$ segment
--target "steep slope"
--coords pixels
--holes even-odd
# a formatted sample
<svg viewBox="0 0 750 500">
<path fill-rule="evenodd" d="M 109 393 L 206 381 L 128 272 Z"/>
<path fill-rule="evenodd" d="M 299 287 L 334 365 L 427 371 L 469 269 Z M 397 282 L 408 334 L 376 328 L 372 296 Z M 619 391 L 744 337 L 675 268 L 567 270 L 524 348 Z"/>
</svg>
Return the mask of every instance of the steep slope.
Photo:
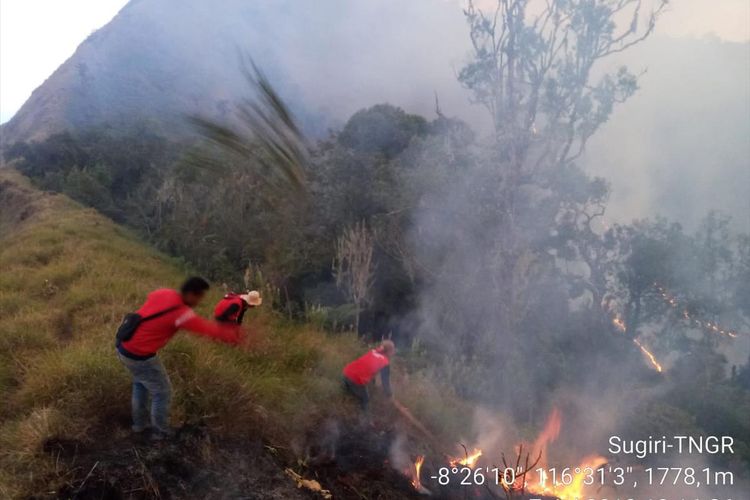
<svg viewBox="0 0 750 500">
<path fill-rule="evenodd" d="M 411 487 L 401 473 L 383 465 L 393 438 L 400 426 L 386 407 L 381 410 L 381 433 L 370 433 L 376 441 L 365 440 L 348 414 L 351 407 L 340 392 L 340 367 L 364 348 L 354 337 L 346 335 L 329 336 L 304 325 L 289 324 L 267 309 L 249 319 L 264 337 L 238 349 L 180 334 L 162 354 L 175 387 L 174 422 L 183 427 L 176 442 L 155 446 L 131 437 L 129 430 L 129 380 L 113 353 L 112 333 L 123 313 L 136 307 L 151 288 L 176 285 L 187 272 L 177 263 L 139 243 L 133 235 L 92 210 L 84 208 L 63 196 L 40 192 L 14 171 L 0 170 L 0 400 L 0 498 L 46 494 L 82 498 L 295 498 L 298 494 L 293 481 L 282 471 L 288 465 L 304 476 L 317 476 L 331 491 L 342 492 L 351 486 L 362 492 L 379 491 L 389 499 L 411 495 Z M 417 372 L 405 377 L 399 370 L 395 375 L 399 394 L 437 433 L 457 435 L 467 409 Z M 298 466 L 322 438 L 344 449 L 338 462 L 320 469 Z M 221 292 L 214 290 L 203 313 Z M 357 462 L 348 461 L 346 453 L 355 453 Z"/>
<path fill-rule="evenodd" d="M 121 310 L 127 310 L 148 287 L 173 282 L 181 277 L 179 268 L 160 255 L 138 244 L 131 236 L 91 210 L 84 209 L 64 197 L 37 192 L 13 172 L 1 172 L 0 177 L 0 240 L 3 246 L 0 255 L 0 398 L 4 402 L 0 409 L 0 496 L 7 498 L 52 491 L 61 496 L 124 498 L 123 490 L 133 485 L 146 488 L 141 496 L 174 495 L 187 485 L 197 494 L 222 482 L 228 490 L 246 487 L 265 475 L 276 480 L 278 486 L 266 485 L 269 496 L 279 489 L 278 499 L 297 495 L 274 462 L 260 452 L 257 460 L 238 463 L 230 448 L 215 446 L 214 469 L 231 466 L 226 460 L 233 459 L 242 480 L 229 481 L 224 473 L 219 476 L 199 459 L 185 459 L 184 447 L 199 446 L 209 452 L 208 435 L 192 427 L 177 444 L 157 450 L 144 449 L 137 459 L 122 426 L 128 411 L 127 379 L 111 354 L 110 332 Z M 204 379 L 201 385 L 210 388 L 209 358 L 222 351 L 220 346 L 200 346 L 189 341 L 178 347 L 184 368 L 177 373 L 176 386 L 183 386 L 190 371 Z M 233 412 L 252 416 L 250 400 L 237 394 Z M 185 394 L 178 406 L 209 403 L 194 394 Z M 90 470 L 94 463 L 100 464 L 84 485 L 76 462 Z M 225 386 L 225 390 L 239 391 L 235 372 L 233 387 Z M 194 349 L 210 349 L 199 355 Z M 205 466 L 203 475 L 196 474 Z"/>
</svg>

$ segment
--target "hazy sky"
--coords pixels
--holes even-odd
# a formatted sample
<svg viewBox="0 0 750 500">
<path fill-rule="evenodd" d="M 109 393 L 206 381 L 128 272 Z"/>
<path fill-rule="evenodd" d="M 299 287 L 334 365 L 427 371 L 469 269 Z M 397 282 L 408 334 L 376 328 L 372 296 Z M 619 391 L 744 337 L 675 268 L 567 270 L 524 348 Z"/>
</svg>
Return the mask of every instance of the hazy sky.
<svg viewBox="0 0 750 500">
<path fill-rule="evenodd" d="M 60 65 L 73 54 L 77 46 L 93 31 L 106 24 L 126 4 L 128 0 L 0 0 L 0 123 L 9 120 L 35 89 Z"/>
<path fill-rule="evenodd" d="M 77 46 L 94 30 L 104 25 L 126 4 L 128 0 L 0 0 L 0 123 L 7 121 L 43 81 L 74 52 Z M 660 31 L 673 36 L 703 36 L 712 33 L 724 39 L 735 41 L 744 41 L 750 39 L 750 0 L 671 0 L 668 14 L 660 24 Z M 479 0 L 480 5 L 492 0 Z M 464 0 L 447 0 L 461 2 Z"/>
</svg>

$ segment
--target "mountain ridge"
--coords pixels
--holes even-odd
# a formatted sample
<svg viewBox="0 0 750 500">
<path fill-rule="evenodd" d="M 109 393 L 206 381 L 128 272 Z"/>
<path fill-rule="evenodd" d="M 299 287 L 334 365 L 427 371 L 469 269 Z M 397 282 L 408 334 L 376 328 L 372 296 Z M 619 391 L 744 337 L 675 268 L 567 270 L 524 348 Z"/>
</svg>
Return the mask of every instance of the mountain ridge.
<svg viewBox="0 0 750 500">
<path fill-rule="evenodd" d="M 410 25 L 417 24 L 422 33 L 433 20 L 444 26 L 453 26 L 450 39 L 465 39 L 461 13 L 455 6 L 420 0 L 401 8 L 395 0 L 354 7 L 341 0 L 289 2 L 227 0 L 218 9 L 198 0 L 132 0 L 106 25 L 90 35 L 64 63 L 37 89 L 19 111 L 3 126 L 3 144 L 40 139 L 68 128 L 82 128 L 106 124 L 116 126 L 147 120 L 165 136 L 179 136 L 188 131 L 185 115 L 198 114 L 222 121 L 231 118 L 232 102 L 247 96 L 248 87 L 239 66 L 243 56 L 252 56 L 290 105 L 308 133 L 321 137 L 359 108 L 382 99 L 406 106 L 413 99 L 426 113 L 434 104 L 434 89 L 429 78 L 439 72 L 453 93 L 461 88 L 452 78 L 449 59 L 439 63 L 423 56 L 432 45 L 441 43 L 437 33 L 428 40 L 411 40 L 403 45 L 392 37 L 410 37 Z M 400 57 L 383 59 L 386 44 L 402 45 Z M 397 89 L 391 92 L 379 80 L 400 72 L 402 79 L 393 83 Z M 390 16 L 395 26 L 373 24 L 370 19 L 376 15 Z M 448 40 L 442 42 L 441 55 L 462 53 L 465 43 L 451 51 Z M 345 44 L 343 38 L 359 34 L 357 42 Z M 433 8 L 429 16 L 420 16 L 427 3 Z M 342 20 L 327 28 L 326 19 Z M 413 88 L 417 77 L 425 87 Z M 386 73 L 382 67 L 400 68 Z M 373 102 L 372 93 L 381 94 Z"/>
<path fill-rule="evenodd" d="M 425 117 L 434 115 L 436 94 L 444 115 L 459 117 L 481 132 L 487 132 L 485 110 L 469 102 L 467 93 L 456 80 L 456 72 L 467 59 L 470 50 L 465 21 L 457 3 L 431 0 L 360 2 L 337 0 L 224 1 L 219 8 L 198 0 L 132 0 L 108 24 L 95 32 L 44 82 L 10 121 L 0 127 L 0 147 L 19 141 L 38 140 L 57 132 L 107 125 L 115 131 L 144 126 L 169 139 L 193 138 L 186 116 L 196 114 L 220 121 L 232 121 L 235 101 L 247 97 L 249 88 L 239 69 L 241 55 L 252 56 L 287 103 L 309 137 L 324 138 L 358 110 L 384 101 Z M 630 101 L 616 109 L 609 122 L 593 137 L 582 161 L 587 171 L 612 181 L 611 222 L 623 222 L 659 214 L 696 228 L 705 212 L 748 213 L 750 202 L 738 186 L 750 182 L 750 163 L 747 144 L 750 103 L 750 42 L 736 43 L 710 38 L 673 38 L 657 35 L 602 66 L 610 71 L 624 63 L 641 76 L 640 89 Z M 750 217 L 737 217 L 734 224 L 740 231 L 750 229 Z"/>
</svg>

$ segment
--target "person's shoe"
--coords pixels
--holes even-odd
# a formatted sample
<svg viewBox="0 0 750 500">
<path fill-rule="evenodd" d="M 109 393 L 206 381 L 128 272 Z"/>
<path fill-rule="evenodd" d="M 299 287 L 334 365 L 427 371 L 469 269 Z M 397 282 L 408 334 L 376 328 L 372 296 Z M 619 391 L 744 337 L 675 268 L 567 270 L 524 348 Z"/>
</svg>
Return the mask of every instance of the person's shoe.
<svg viewBox="0 0 750 500">
<path fill-rule="evenodd" d="M 168 428 L 164 429 L 160 428 L 154 428 L 150 436 L 152 441 L 163 441 L 171 439 L 176 435 L 176 430 L 172 428 Z"/>
</svg>

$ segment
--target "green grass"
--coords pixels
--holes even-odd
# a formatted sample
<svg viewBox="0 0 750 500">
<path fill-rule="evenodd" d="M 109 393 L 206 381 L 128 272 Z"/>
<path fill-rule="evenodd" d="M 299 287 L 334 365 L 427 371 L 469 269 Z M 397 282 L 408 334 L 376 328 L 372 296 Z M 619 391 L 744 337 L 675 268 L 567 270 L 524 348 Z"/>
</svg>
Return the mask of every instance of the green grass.
<svg viewBox="0 0 750 500">
<path fill-rule="evenodd" d="M 48 490 L 56 479 L 66 474 L 41 447 L 50 438 L 85 440 L 105 436 L 129 416 L 129 378 L 113 352 L 113 334 L 123 314 L 136 308 L 153 288 L 177 286 L 188 272 L 177 262 L 143 244 L 131 233 L 91 210 L 82 207 L 63 196 L 41 193 L 30 186 L 26 179 L 12 171 L 1 171 L 0 176 L 0 340 L 0 476 L 0 497 L 15 497 Z M 321 417 L 351 406 L 344 403 L 339 380 L 342 366 L 366 348 L 354 336 L 345 334 L 329 335 L 313 327 L 285 321 L 266 308 L 251 314 L 250 321 L 264 336 L 251 348 L 234 348 L 180 333 L 162 354 L 175 389 L 173 423 L 200 422 L 208 424 L 214 433 L 235 436 L 259 435 L 272 443 L 290 443 Z M 394 383 L 401 399 L 438 434 L 455 435 L 466 411 L 457 399 L 419 374 L 404 375 L 403 367 L 394 373 Z M 199 312 L 206 314 L 222 292 L 215 289 Z"/>
</svg>

